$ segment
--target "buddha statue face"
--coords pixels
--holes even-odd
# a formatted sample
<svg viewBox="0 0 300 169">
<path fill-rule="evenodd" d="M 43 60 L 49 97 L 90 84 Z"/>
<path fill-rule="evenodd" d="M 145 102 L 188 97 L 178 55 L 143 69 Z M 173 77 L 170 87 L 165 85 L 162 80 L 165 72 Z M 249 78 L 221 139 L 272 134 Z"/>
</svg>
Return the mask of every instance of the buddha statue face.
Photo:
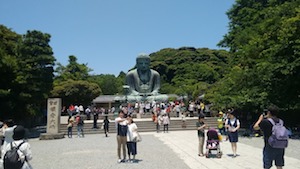
<svg viewBox="0 0 300 169">
<path fill-rule="evenodd" d="M 142 71 L 146 71 L 150 69 L 150 57 L 147 55 L 140 55 L 136 60 L 136 66 L 138 70 Z"/>
</svg>

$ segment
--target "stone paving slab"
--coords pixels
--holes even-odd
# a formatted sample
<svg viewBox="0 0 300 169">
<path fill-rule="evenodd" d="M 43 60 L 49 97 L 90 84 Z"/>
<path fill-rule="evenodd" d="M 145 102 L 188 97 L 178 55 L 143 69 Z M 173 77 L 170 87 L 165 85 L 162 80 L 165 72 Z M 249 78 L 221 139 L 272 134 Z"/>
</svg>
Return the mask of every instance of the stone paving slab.
<svg viewBox="0 0 300 169">
<path fill-rule="evenodd" d="M 262 152 L 263 142 L 263 138 L 239 138 L 239 142 L 237 146 L 237 152 L 238 156 L 236 158 L 232 158 L 232 152 L 230 143 L 227 141 L 221 143 L 221 148 L 223 155 L 221 159 L 215 158 L 211 158 L 199 157 L 197 156 L 198 152 L 197 153 L 198 140 L 196 131 L 175 131 L 177 132 L 163 133 L 159 133 L 153 134 L 171 148 L 191 169 L 203 168 L 206 169 L 212 169 L 216 168 L 221 169 L 255 169 L 262 168 Z M 290 140 L 290 146 L 286 149 L 285 164 L 284 168 L 291 169 L 300 169 L 300 151 L 300 140 Z M 299 151 L 292 151 L 296 149 Z M 277 168 L 274 165 L 273 168 Z"/>
<path fill-rule="evenodd" d="M 59 140 L 41 140 L 33 139 L 29 140 L 32 148 L 33 156 L 31 163 L 34 169 L 124 169 L 128 168 L 133 169 L 152 169 L 161 168 L 184 169 L 189 168 L 171 149 L 158 139 L 151 134 L 147 133 L 141 133 L 143 141 L 138 143 L 138 154 L 136 157 L 139 161 L 136 163 L 117 163 L 117 147 L 116 134 L 114 133 L 107 138 L 100 134 L 86 135 L 85 138 L 73 138 L 71 139 L 67 138 Z"/>
<path fill-rule="evenodd" d="M 231 147 L 229 142 L 222 142 L 221 147 L 223 154 L 222 159 L 199 157 L 197 155 L 197 148 L 198 144 L 197 131 L 187 131 L 172 131 L 168 133 L 159 133 L 149 132 L 141 133 L 143 141 L 138 143 L 138 148 L 137 163 L 117 163 L 117 150 L 116 134 L 111 132 L 110 137 L 106 138 L 103 134 L 96 134 L 88 135 L 84 138 L 66 138 L 58 140 L 47 140 L 29 139 L 31 145 L 33 154 L 33 159 L 31 163 L 34 169 L 120 169 L 124 169 L 128 168 L 133 169 L 155 169 L 159 168 L 170 169 L 200 169 L 257 169 L 262 168 L 262 152 L 263 140 L 260 138 L 239 138 L 238 149 L 238 157 L 234 158 L 231 157 Z M 287 169 L 300 169 L 300 140 L 290 140 L 285 157 Z"/>
</svg>

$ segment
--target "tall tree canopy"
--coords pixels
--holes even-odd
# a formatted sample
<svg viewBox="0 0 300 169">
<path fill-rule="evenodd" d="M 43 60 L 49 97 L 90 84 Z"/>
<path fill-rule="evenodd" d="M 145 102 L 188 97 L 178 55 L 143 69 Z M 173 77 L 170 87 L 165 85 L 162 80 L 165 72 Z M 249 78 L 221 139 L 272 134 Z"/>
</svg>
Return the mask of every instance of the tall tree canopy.
<svg viewBox="0 0 300 169">
<path fill-rule="evenodd" d="M 227 51 L 223 50 L 213 50 L 205 48 L 201 48 L 197 49 L 192 47 L 183 47 L 178 49 L 167 48 L 151 54 L 151 67 L 159 72 L 161 76 L 161 93 L 173 93 L 181 95 L 188 95 L 194 98 L 202 94 L 213 84 L 223 77 L 225 72 L 227 68 L 228 60 L 229 55 Z"/>
<path fill-rule="evenodd" d="M 59 63 L 58 62 L 56 70 L 57 76 L 54 78 L 58 81 L 65 81 L 70 79 L 75 80 L 87 80 L 87 79 L 89 76 L 89 72 L 93 71 L 86 65 L 88 64 L 79 64 L 77 61 L 77 57 L 73 55 L 70 55 L 69 58 L 69 64 L 66 66 L 64 66 Z"/>
<path fill-rule="evenodd" d="M 232 106 L 250 110 L 257 109 L 261 109 L 271 103 L 275 104 L 287 111 L 300 111 L 300 56 L 300 1 L 294 0 L 266 0 L 262 1 L 254 0 L 238 0 L 232 8 L 227 13 L 230 20 L 229 27 L 229 31 L 219 45 L 224 47 L 228 47 L 232 55 L 230 72 L 209 91 L 207 97 L 210 101 L 215 103 L 217 107 L 221 107 Z"/>
<path fill-rule="evenodd" d="M 0 117 L 5 118 L 11 117 L 17 119 L 21 119 L 30 115 L 34 115 L 41 112 L 41 108 L 45 103 L 49 93 L 52 88 L 53 80 L 53 68 L 55 59 L 53 55 L 52 49 L 49 44 L 50 40 L 50 35 L 39 31 L 27 31 L 27 33 L 21 36 L 2 25 L 0 27 L 0 39 L 1 76 L 5 78 L 0 87 L 1 103 L 2 110 Z"/>
<path fill-rule="evenodd" d="M 59 63 L 56 69 L 57 74 L 54 81 L 54 87 L 51 93 L 51 97 L 58 97 L 62 98 L 64 106 L 67 106 L 71 104 L 81 104 L 87 107 L 91 103 L 93 99 L 100 95 L 102 92 L 100 86 L 89 78 L 92 76 L 88 73 L 92 70 L 85 64 L 78 64 L 76 56 L 72 55 L 69 58 L 69 65 L 64 66 Z"/>
</svg>

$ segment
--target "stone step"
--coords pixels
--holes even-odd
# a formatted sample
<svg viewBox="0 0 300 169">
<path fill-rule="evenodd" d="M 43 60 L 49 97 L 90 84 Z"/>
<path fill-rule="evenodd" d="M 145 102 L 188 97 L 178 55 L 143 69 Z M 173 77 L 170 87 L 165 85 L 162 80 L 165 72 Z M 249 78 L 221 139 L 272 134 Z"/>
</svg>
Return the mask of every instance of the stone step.
<svg viewBox="0 0 300 169">
<path fill-rule="evenodd" d="M 169 131 L 191 130 L 196 130 L 196 122 L 199 120 L 195 117 L 187 117 L 186 120 L 185 125 L 186 123 L 186 128 L 182 128 L 182 122 L 180 118 L 171 117 L 169 128 Z M 145 118 L 141 119 L 134 119 L 134 122 L 137 124 L 139 133 L 140 132 L 151 132 L 156 131 L 156 124 L 153 122 L 151 118 Z M 83 129 L 85 134 L 93 134 L 104 133 L 104 130 L 100 128 L 103 123 L 103 120 L 98 120 L 97 126 L 98 124 L 99 129 L 93 129 L 93 121 L 91 120 L 85 120 L 84 129 Z M 214 117 L 206 117 L 205 120 L 206 125 L 212 127 L 216 128 L 217 126 L 217 119 Z M 109 132 L 112 133 L 116 133 L 116 130 L 114 120 L 110 120 L 109 127 Z M 67 124 L 61 124 L 60 128 L 60 132 L 67 134 Z M 72 130 L 74 135 L 77 131 L 75 124 Z M 163 126 L 161 126 L 160 129 L 163 130 Z"/>
</svg>

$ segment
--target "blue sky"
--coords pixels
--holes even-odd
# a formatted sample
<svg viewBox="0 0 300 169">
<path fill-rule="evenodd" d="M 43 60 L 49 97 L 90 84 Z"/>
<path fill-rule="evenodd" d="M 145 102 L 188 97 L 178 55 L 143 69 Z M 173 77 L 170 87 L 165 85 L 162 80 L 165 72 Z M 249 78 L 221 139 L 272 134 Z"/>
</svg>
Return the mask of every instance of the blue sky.
<svg viewBox="0 0 300 169">
<path fill-rule="evenodd" d="M 53 49 L 56 60 L 64 65 L 68 64 L 68 55 L 75 55 L 78 59 L 78 63 L 87 63 L 89 68 L 93 69 L 92 74 L 112 74 L 117 75 L 122 71 L 126 72 L 135 65 L 135 59 L 139 53 L 151 53 L 156 52 L 164 48 L 179 48 L 185 46 L 200 48 L 205 47 L 212 49 L 219 49 L 216 45 L 228 31 L 228 19 L 226 13 L 234 4 L 235 0 L 127 0 L 25 0 L 0 0 L 0 23 L 10 28 L 19 34 L 25 34 L 27 30 L 38 30 L 51 35 L 51 40 L 50 44 Z"/>
</svg>

